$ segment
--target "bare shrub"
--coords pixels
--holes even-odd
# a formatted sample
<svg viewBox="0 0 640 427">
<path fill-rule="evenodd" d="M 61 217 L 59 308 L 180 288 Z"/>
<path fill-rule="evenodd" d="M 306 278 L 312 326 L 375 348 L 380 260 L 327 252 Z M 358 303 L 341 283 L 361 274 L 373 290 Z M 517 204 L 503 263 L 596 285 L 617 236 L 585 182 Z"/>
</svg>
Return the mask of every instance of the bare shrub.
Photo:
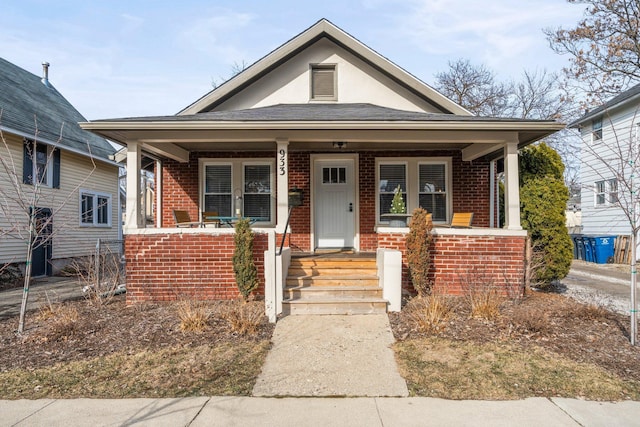
<svg viewBox="0 0 640 427">
<path fill-rule="evenodd" d="M 113 297 L 125 289 L 121 287 L 124 282 L 124 276 L 119 254 L 111 250 L 108 246 L 104 246 L 100 252 L 89 256 L 75 259 L 71 262 L 68 268 L 75 273 L 82 287 L 85 297 L 94 304 L 101 305 L 110 303 Z"/>
<path fill-rule="evenodd" d="M 211 316 L 209 309 L 206 303 L 189 299 L 179 301 L 177 305 L 177 311 L 180 322 L 180 329 L 185 332 L 204 332 L 208 327 L 208 322 Z"/>
<path fill-rule="evenodd" d="M 514 329 L 531 333 L 543 333 L 549 329 L 549 316 L 547 312 L 542 312 L 531 307 L 523 305 L 515 305 L 511 318 L 511 324 Z"/>
<path fill-rule="evenodd" d="M 506 298 L 502 294 L 500 289 L 496 287 L 493 280 L 481 266 L 475 266 L 460 276 L 460 279 L 466 301 L 469 306 L 471 317 L 482 318 L 488 320 L 494 320 L 499 317 L 500 309 Z"/>
<path fill-rule="evenodd" d="M 265 317 L 263 304 L 257 301 L 253 301 L 233 300 L 222 310 L 221 317 L 228 322 L 233 332 L 242 335 L 252 335 L 256 334 L 259 328 L 265 321 Z"/>
<path fill-rule="evenodd" d="M 71 337 L 79 330 L 80 324 L 80 315 L 76 307 L 72 304 L 56 303 L 49 302 L 40 306 L 37 317 L 41 320 L 47 320 L 48 326 L 43 333 L 42 339 L 46 341 L 65 341 Z"/>
<path fill-rule="evenodd" d="M 454 303 L 452 298 L 438 291 L 433 290 L 430 294 L 418 296 L 410 300 L 405 309 L 409 318 L 414 324 L 418 330 L 428 333 L 437 333 L 444 330 L 447 322 L 454 310 Z"/>
<path fill-rule="evenodd" d="M 575 303 L 568 306 L 562 314 L 566 318 L 572 318 L 595 321 L 604 321 L 610 318 L 611 313 L 604 307 L 594 304 L 585 304 Z"/>
</svg>

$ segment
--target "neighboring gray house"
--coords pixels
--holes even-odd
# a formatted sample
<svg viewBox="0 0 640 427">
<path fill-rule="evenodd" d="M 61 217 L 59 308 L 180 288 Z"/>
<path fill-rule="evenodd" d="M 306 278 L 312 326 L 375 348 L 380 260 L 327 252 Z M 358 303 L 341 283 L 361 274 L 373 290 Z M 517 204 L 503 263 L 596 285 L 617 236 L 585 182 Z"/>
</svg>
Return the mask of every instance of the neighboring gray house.
<svg viewBox="0 0 640 427">
<path fill-rule="evenodd" d="M 579 129 L 583 143 L 581 154 L 581 175 L 582 189 L 581 193 L 582 233 L 588 235 L 630 235 L 631 231 L 629 220 L 619 203 L 619 198 L 624 206 L 632 206 L 623 199 L 628 196 L 628 192 L 622 192 L 622 184 L 630 179 L 629 162 L 634 160 L 630 144 L 638 144 L 638 126 L 640 122 L 640 84 L 613 98 L 599 107 L 588 112 L 568 126 Z"/>
<path fill-rule="evenodd" d="M 0 142 L 0 158 L 12 160 L 14 167 L 10 174 L 0 166 L 0 266 L 6 263 L 24 264 L 26 260 L 26 248 L 24 236 L 28 236 L 28 222 L 24 207 L 20 208 L 13 195 L 19 193 L 9 179 L 16 176 L 20 190 L 33 195 L 34 181 L 41 182 L 41 191 L 35 207 L 47 226 L 53 238 L 34 253 L 32 272 L 35 276 L 50 275 L 65 264 L 68 259 L 91 253 L 98 238 L 118 239 L 121 234 L 118 188 L 118 165 L 111 159 L 115 150 L 108 141 L 79 127 L 77 123 L 87 121 L 55 88 L 48 79 L 48 63 L 43 64 L 43 76 L 39 77 L 5 60 L 0 57 L 0 129 L 3 138 Z"/>
</svg>

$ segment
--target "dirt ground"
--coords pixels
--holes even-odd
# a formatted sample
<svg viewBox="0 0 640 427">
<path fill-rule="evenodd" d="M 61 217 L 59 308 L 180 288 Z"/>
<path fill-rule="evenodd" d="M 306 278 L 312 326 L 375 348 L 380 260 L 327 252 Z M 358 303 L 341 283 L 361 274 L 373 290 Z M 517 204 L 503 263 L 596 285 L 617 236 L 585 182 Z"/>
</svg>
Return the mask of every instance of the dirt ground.
<svg viewBox="0 0 640 427">
<path fill-rule="evenodd" d="M 264 321 L 255 335 L 240 336 L 232 331 L 227 321 L 214 314 L 224 308 L 225 301 L 208 303 L 213 314 L 208 321 L 208 326 L 203 332 L 189 333 L 181 331 L 176 303 L 144 304 L 126 307 L 124 295 L 115 297 L 109 305 L 95 305 L 86 300 L 70 301 L 63 303 L 63 308 L 54 315 L 48 310 L 29 312 L 26 322 L 25 332 L 22 337 L 15 334 L 18 324 L 17 317 L 0 321 L 0 373 L 19 368 L 30 370 L 50 366 L 56 363 L 86 360 L 122 352 L 133 354 L 141 350 L 153 350 L 176 347 L 194 347 L 205 343 L 242 342 L 248 340 L 270 339 L 274 327 Z"/>
<path fill-rule="evenodd" d="M 632 347 L 629 342 L 630 317 L 610 312 L 603 308 L 583 304 L 564 296 L 551 293 L 529 291 L 522 301 L 504 303 L 498 318 L 492 321 L 476 318 L 470 318 L 469 309 L 460 303 L 437 336 L 454 340 L 482 343 L 493 342 L 515 344 L 525 349 L 536 346 L 578 362 L 592 363 L 614 374 L 624 380 L 640 381 L 640 346 Z M 402 314 L 390 313 L 390 320 L 397 341 L 435 335 L 419 332 L 403 310 Z"/>
</svg>

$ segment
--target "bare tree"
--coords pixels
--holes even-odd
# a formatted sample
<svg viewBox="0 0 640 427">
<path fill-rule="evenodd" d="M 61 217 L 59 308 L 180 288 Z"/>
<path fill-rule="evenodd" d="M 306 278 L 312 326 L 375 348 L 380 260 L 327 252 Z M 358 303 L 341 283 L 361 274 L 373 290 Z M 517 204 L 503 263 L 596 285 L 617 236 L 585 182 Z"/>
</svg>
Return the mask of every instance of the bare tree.
<svg viewBox="0 0 640 427">
<path fill-rule="evenodd" d="M 483 116 L 505 116 L 509 106 L 508 98 L 512 90 L 509 84 L 500 83 L 496 81 L 494 73 L 483 65 L 474 65 L 465 59 L 458 59 L 457 61 L 448 63 L 449 71 L 437 73 L 435 87 L 443 94 L 476 115 Z"/>
<path fill-rule="evenodd" d="M 28 157 L 36 166 L 28 184 L 23 183 L 23 174 L 14 158 L 9 142 L 0 128 L 0 139 L 2 143 L 0 147 L 0 211 L 4 216 L 4 222 L 9 225 L 4 228 L 0 237 L 20 240 L 26 247 L 26 262 L 23 286 L 23 292 L 18 329 L 19 334 L 24 332 L 25 318 L 31 280 L 31 271 L 34 250 L 47 245 L 51 242 L 55 235 L 59 235 L 65 228 L 60 226 L 52 227 L 54 218 L 61 216 L 63 208 L 69 203 L 71 199 L 77 197 L 78 192 L 97 167 L 91 155 L 89 143 L 87 146 L 92 167 L 89 173 L 65 196 L 58 198 L 46 189 L 47 169 L 52 163 L 55 150 L 38 150 L 38 146 L 45 145 L 38 140 L 38 119 L 34 117 L 35 130 L 33 140 L 24 141 Z M 47 205 L 46 214 L 40 206 Z M 68 221 L 56 221 L 62 225 Z M 2 110 L 0 110 L 0 123 L 2 115 Z"/>
<path fill-rule="evenodd" d="M 640 2 L 636 0 L 566 0 L 577 5 L 585 5 L 584 18 L 578 22 L 574 28 L 569 29 L 557 28 L 544 30 L 551 47 L 556 53 L 569 56 L 570 65 L 564 70 L 569 83 L 573 83 L 587 90 L 585 101 L 590 104 L 598 100 L 590 95 L 597 94 L 614 95 L 624 90 L 640 79 Z"/>
<path fill-rule="evenodd" d="M 234 61 L 231 67 L 231 75 L 227 78 L 221 76 L 217 78 L 211 78 L 211 86 L 215 89 L 230 80 L 237 75 L 244 71 L 249 65 L 244 59 L 240 62 Z"/>
</svg>

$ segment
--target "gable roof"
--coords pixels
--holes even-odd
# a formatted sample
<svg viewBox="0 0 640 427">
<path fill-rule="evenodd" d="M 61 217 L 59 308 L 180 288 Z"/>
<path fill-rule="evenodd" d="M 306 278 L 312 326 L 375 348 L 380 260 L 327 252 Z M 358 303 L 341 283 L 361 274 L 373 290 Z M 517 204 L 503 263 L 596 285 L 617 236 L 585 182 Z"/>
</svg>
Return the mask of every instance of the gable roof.
<svg viewBox="0 0 640 427">
<path fill-rule="evenodd" d="M 592 110 L 587 112 L 581 117 L 568 125 L 568 127 L 574 127 L 592 120 L 604 115 L 613 108 L 621 107 L 632 102 L 637 102 L 640 98 L 640 83 L 614 97 L 602 105 Z"/>
<path fill-rule="evenodd" d="M 116 151 L 108 141 L 90 132 L 81 129 L 78 123 L 87 121 L 49 82 L 11 63 L 0 57 L 0 129 L 28 138 L 33 139 L 36 134 L 39 141 L 50 144 L 76 152 L 80 154 L 89 155 L 89 144 L 92 156 L 106 161 Z"/>
<path fill-rule="evenodd" d="M 472 115 L 469 111 L 465 109 L 378 53 L 325 19 L 322 19 L 309 28 L 274 50 L 232 78 L 211 91 L 181 111 L 176 115 L 188 115 L 210 111 L 222 103 L 241 91 L 322 38 L 326 38 L 345 49 L 417 96 L 449 114 Z"/>
</svg>

